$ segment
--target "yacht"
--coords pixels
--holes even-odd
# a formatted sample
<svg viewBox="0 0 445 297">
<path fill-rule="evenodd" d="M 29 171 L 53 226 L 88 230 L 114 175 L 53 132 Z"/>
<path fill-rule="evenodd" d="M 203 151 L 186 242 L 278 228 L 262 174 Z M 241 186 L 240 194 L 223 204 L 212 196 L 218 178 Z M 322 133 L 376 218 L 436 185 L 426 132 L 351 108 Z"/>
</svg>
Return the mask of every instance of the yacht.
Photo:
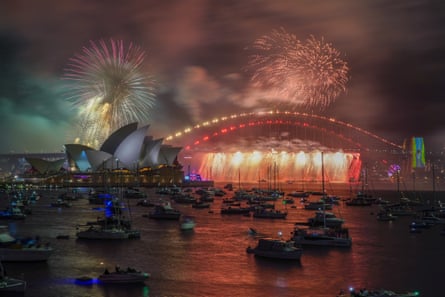
<svg viewBox="0 0 445 297">
<path fill-rule="evenodd" d="M 348 229 L 343 228 L 339 229 L 328 228 L 324 227 L 315 227 L 303 228 L 296 226 L 292 234 L 291 240 L 293 240 L 297 246 L 320 246 L 343 247 L 350 247 L 352 244 L 352 240 L 349 234 Z"/>
<path fill-rule="evenodd" d="M 290 260 L 297 260 L 299 261 L 302 255 L 302 249 L 295 246 L 294 241 L 286 241 L 279 239 L 264 238 L 260 238 L 256 247 L 253 248 L 249 246 L 246 250 L 247 253 L 251 253 L 258 257 L 262 257 L 275 259 Z"/>
<path fill-rule="evenodd" d="M 47 261 L 50 256 L 53 252 L 53 248 L 48 244 L 50 243 L 42 244 L 38 238 L 34 239 L 27 239 L 21 240 L 14 237 L 9 233 L 7 226 L 0 226 L 0 261 L 5 262 L 30 262 Z"/>
<path fill-rule="evenodd" d="M 316 211 L 314 217 L 308 219 L 308 224 L 312 226 L 323 226 L 336 228 L 341 227 L 344 222 L 344 220 L 340 218 L 336 217 L 335 213 L 323 211 Z"/>
<path fill-rule="evenodd" d="M 162 220 L 179 220 L 181 215 L 181 212 L 171 207 L 171 205 L 168 201 L 164 203 L 159 205 L 156 205 L 153 211 L 148 214 L 148 218 Z"/>
<path fill-rule="evenodd" d="M 99 275 L 98 280 L 100 283 L 107 284 L 129 284 L 142 283 L 150 277 L 150 274 L 145 272 L 139 271 L 130 267 L 125 270 L 121 270 L 117 265 L 115 271 L 110 272 L 106 269 L 103 274 Z"/>
<path fill-rule="evenodd" d="M 92 225 L 89 225 L 88 228 L 81 230 L 80 227 L 82 226 L 77 226 L 78 230 L 76 233 L 76 237 L 79 239 L 91 239 L 112 240 L 127 239 L 140 238 L 140 231 L 136 230 L 128 229 L 122 226 L 117 225 L 113 226 L 104 226 L 100 225 L 96 226 Z"/>
</svg>

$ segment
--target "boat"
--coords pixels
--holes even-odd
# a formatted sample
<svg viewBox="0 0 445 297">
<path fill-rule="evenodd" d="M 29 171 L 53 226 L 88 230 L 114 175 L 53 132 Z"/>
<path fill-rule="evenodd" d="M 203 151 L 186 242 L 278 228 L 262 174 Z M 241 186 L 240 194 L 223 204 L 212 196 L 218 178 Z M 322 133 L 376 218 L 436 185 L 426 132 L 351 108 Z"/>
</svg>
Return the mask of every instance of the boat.
<svg viewBox="0 0 445 297">
<path fill-rule="evenodd" d="M 222 208 L 221 209 L 221 214 L 241 214 L 245 215 L 250 214 L 251 208 L 249 207 L 234 207 L 228 206 L 230 207 Z"/>
<path fill-rule="evenodd" d="M 391 212 L 382 210 L 384 211 L 382 211 L 378 212 L 376 218 L 380 221 L 393 221 L 397 219 L 397 216 L 393 215 Z"/>
<path fill-rule="evenodd" d="M 68 202 L 63 200 L 64 199 L 58 199 L 54 202 L 51 202 L 51 207 L 66 207 L 68 208 L 72 206 L 71 203 Z"/>
<path fill-rule="evenodd" d="M 345 290 L 342 290 L 335 296 L 340 297 L 394 297 L 411 297 L 420 296 L 420 293 L 417 291 L 409 291 L 405 293 L 398 293 L 390 290 L 382 289 L 372 289 L 370 290 L 365 288 L 359 289 L 355 289 L 351 287 L 351 289 L 350 287 L 347 294 Z"/>
<path fill-rule="evenodd" d="M 11 206 L 9 207 L 3 211 L 0 211 L 0 219 L 7 220 L 24 220 L 26 217 L 27 216 L 19 207 L 15 206 Z"/>
<path fill-rule="evenodd" d="M 308 219 L 308 224 L 312 226 L 320 226 L 331 227 L 336 228 L 341 227 L 344 222 L 344 220 L 340 218 L 336 217 L 335 213 L 323 211 L 316 211 L 314 217 Z"/>
<path fill-rule="evenodd" d="M 139 271 L 130 267 L 125 270 L 120 269 L 117 265 L 115 271 L 110 272 L 106 268 L 103 274 L 99 275 L 98 281 L 103 284 L 127 284 L 144 283 L 150 276 L 150 274 L 145 272 Z"/>
<path fill-rule="evenodd" d="M 150 207 L 154 207 L 155 205 L 154 203 L 147 199 L 140 199 L 136 204 L 136 206 Z"/>
<path fill-rule="evenodd" d="M 180 229 L 185 231 L 186 230 L 193 230 L 196 225 L 196 223 L 193 217 L 191 216 L 185 216 L 182 220 L 180 225 Z"/>
<path fill-rule="evenodd" d="M 303 228 L 296 225 L 292 233 L 291 239 L 295 242 L 296 245 L 307 246 L 318 246 L 341 247 L 350 247 L 352 244 L 352 240 L 349 234 L 348 229 L 344 228 L 338 228 L 338 229 L 323 227 L 313 227 Z"/>
<path fill-rule="evenodd" d="M 307 210 L 320 210 L 324 208 L 326 210 L 331 210 L 332 208 L 332 204 L 327 204 L 323 201 L 311 201 L 313 202 L 308 202 L 304 204 L 304 209 Z"/>
<path fill-rule="evenodd" d="M 261 218 L 280 219 L 284 219 L 287 217 L 287 213 L 285 210 L 285 212 L 278 210 L 268 210 L 261 207 L 260 208 L 256 208 L 254 212 L 253 213 L 253 217 L 256 218 Z"/>
<path fill-rule="evenodd" d="M 140 238 L 140 231 L 131 228 L 131 220 L 125 218 L 122 212 L 125 207 L 121 204 L 120 199 L 112 195 L 105 194 L 100 196 L 99 196 L 105 206 L 103 209 L 103 219 L 98 218 L 96 222 L 88 222 L 84 225 L 76 225 L 76 236 L 78 239 L 99 240 L 114 240 L 133 239 Z"/>
<path fill-rule="evenodd" d="M 295 243 L 292 241 L 285 241 L 281 239 L 264 238 L 260 238 L 256 247 L 253 248 L 249 246 L 246 250 L 247 253 L 251 253 L 255 255 L 255 256 L 274 259 L 289 260 L 295 260 L 299 261 L 302 255 L 302 249 L 295 246 Z"/>
<path fill-rule="evenodd" d="M 14 294 L 14 296 L 19 296 L 16 294 L 22 293 L 24 294 L 26 290 L 27 285 L 26 281 L 19 279 L 14 278 L 6 275 L 4 268 L 1 262 L 0 263 L 0 295 L 3 296 L 10 293 L 10 294 Z"/>
<path fill-rule="evenodd" d="M 148 218 L 160 220 L 179 220 L 181 215 L 181 212 L 171 207 L 171 204 L 168 202 L 166 202 L 155 206 L 154 210 L 148 214 Z M 147 215 L 144 216 L 147 217 Z"/>
<path fill-rule="evenodd" d="M 94 226 L 96 225 L 88 225 L 89 228 L 81 229 L 82 226 L 78 225 L 77 228 L 76 237 L 79 239 L 108 240 L 112 240 L 131 239 L 140 238 L 140 231 L 136 230 L 129 229 L 123 226 L 119 225 L 104 226 L 100 225 Z"/>
<path fill-rule="evenodd" d="M 366 199 L 365 197 L 358 196 L 354 198 L 351 198 L 345 201 L 345 204 L 348 206 L 370 206 L 373 204 L 371 200 Z"/>
<path fill-rule="evenodd" d="M 50 243 L 43 244 L 38 237 L 36 238 L 18 239 L 12 236 L 9 232 L 7 226 L 0 226 L 0 261 L 5 262 L 32 262 L 47 261 L 50 256 L 53 252 L 53 248 L 48 244 Z"/>
</svg>

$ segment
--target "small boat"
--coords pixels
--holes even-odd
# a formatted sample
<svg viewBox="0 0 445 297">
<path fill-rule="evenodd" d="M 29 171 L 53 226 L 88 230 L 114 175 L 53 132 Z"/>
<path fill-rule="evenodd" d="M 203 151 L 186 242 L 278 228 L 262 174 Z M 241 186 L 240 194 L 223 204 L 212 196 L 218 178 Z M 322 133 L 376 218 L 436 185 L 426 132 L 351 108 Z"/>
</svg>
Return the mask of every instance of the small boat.
<svg viewBox="0 0 445 297">
<path fill-rule="evenodd" d="M 287 212 L 283 212 L 279 210 L 267 210 L 263 208 L 257 208 L 253 213 L 253 217 L 256 218 L 261 218 L 280 219 L 285 219 L 287 216 Z"/>
<path fill-rule="evenodd" d="M 171 207 L 171 203 L 167 202 L 160 205 L 156 205 L 153 211 L 148 214 L 148 218 L 152 219 L 165 220 L 179 220 L 181 215 L 181 212 Z"/>
<path fill-rule="evenodd" d="M 52 247 L 47 243 L 43 244 L 38 237 L 34 238 L 18 239 L 12 236 L 9 232 L 7 226 L 0 226 L 0 260 L 3 262 L 32 262 L 47 261 L 49 257 L 53 252 Z"/>
<path fill-rule="evenodd" d="M 150 276 L 150 274 L 145 272 L 139 271 L 130 267 L 125 270 L 122 270 L 117 266 L 115 271 L 110 272 L 106 269 L 103 274 L 99 275 L 98 280 L 100 283 L 107 284 L 127 284 L 144 283 Z"/>
<path fill-rule="evenodd" d="M 145 199 L 140 199 L 136 204 L 136 206 L 150 207 L 154 207 L 156 205 L 149 200 Z"/>
<path fill-rule="evenodd" d="M 120 225 L 108 226 L 98 226 L 90 225 L 87 229 L 83 230 L 79 230 L 76 232 L 76 236 L 78 239 L 103 240 L 114 240 L 131 239 L 135 239 L 140 238 L 140 231 L 126 228 Z M 77 226 L 78 229 L 81 226 Z"/>
<path fill-rule="evenodd" d="M 186 230 L 193 230 L 196 225 L 196 223 L 193 217 L 189 216 L 185 216 L 181 222 L 180 227 L 180 229 L 185 231 Z"/>
<path fill-rule="evenodd" d="M 395 216 L 390 212 L 386 211 L 382 211 L 378 213 L 376 218 L 380 221 L 392 221 L 397 219 L 397 216 Z"/>
<path fill-rule="evenodd" d="M 72 206 L 71 203 L 68 202 L 61 199 L 57 199 L 56 201 L 51 203 L 51 207 L 66 207 L 68 208 Z"/>
<path fill-rule="evenodd" d="M 7 220 L 23 220 L 26 218 L 26 214 L 18 207 L 12 206 L 3 211 L 0 211 L 0 219 Z"/>
<path fill-rule="evenodd" d="M 300 228 L 297 225 L 292 233 L 293 234 L 291 238 L 297 245 L 306 246 L 348 247 L 352 246 L 352 240 L 349 236 L 348 229 L 344 228 L 338 228 L 338 229 L 323 227 L 318 227 Z"/>
<path fill-rule="evenodd" d="M 344 220 L 340 218 L 336 217 L 335 213 L 330 212 L 320 211 L 316 211 L 314 217 L 308 219 L 308 224 L 312 226 L 323 226 L 335 228 L 341 227 L 344 222 Z"/>
<path fill-rule="evenodd" d="M 304 204 L 304 209 L 307 210 L 322 210 L 320 209 L 331 210 L 332 208 L 332 204 L 328 204 L 323 202 L 324 201 L 314 201 L 312 202 L 308 202 Z"/>
<path fill-rule="evenodd" d="M 221 209 L 221 214 L 250 214 L 251 208 L 249 207 L 234 207 L 228 206 L 230 207 L 222 208 Z"/>
<path fill-rule="evenodd" d="M 8 294 L 14 294 L 14 296 L 19 296 L 15 294 L 23 293 L 24 295 L 27 285 L 26 281 L 7 276 L 4 269 L 4 268 L 0 261 L 0 295 L 2 296 Z"/>
<path fill-rule="evenodd" d="M 348 206 L 370 206 L 373 204 L 372 201 L 363 197 L 356 197 L 345 201 L 345 204 Z"/>
<path fill-rule="evenodd" d="M 260 238 L 256 247 L 253 248 L 249 246 L 246 250 L 247 253 L 251 253 L 258 257 L 262 257 L 274 259 L 287 260 L 295 260 L 299 261 L 301 257 L 302 253 L 302 249 L 295 246 L 294 241 L 285 241 L 280 239 L 264 238 Z"/>
</svg>

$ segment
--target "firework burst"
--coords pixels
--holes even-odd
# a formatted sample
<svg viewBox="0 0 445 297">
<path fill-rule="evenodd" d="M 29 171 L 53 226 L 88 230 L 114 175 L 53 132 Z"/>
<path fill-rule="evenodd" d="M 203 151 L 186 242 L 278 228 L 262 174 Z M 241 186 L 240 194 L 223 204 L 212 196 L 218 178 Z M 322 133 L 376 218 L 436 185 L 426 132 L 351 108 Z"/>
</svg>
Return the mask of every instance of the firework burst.
<svg viewBox="0 0 445 297">
<path fill-rule="evenodd" d="M 340 52 L 322 39 L 318 41 L 313 35 L 303 42 L 297 39 L 295 35 L 288 33 L 283 29 L 273 31 L 271 35 L 261 37 L 252 44 L 256 54 L 252 55 L 247 69 L 253 72 L 251 79 L 254 85 L 263 89 L 272 90 L 289 101 L 311 108 L 324 109 L 335 100 L 337 96 L 346 90 L 346 84 L 349 80 L 348 73 L 349 69 L 346 62 L 342 60 Z"/>
<path fill-rule="evenodd" d="M 71 58 L 63 78 L 69 82 L 67 89 L 67 98 L 77 110 L 79 129 L 76 133 L 77 142 L 95 147 L 99 146 L 112 132 L 125 125 L 132 122 L 143 122 L 149 119 L 149 112 L 154 105 L 155 97 L 155 82 L 151 77 L 144 74 L 141 68 L 146 54 L 141 48 L 130 43 L 126 49 L 122 40 L 110 40 L 109 46 L 103 39 L 97 43 L 90 40 L 90 47 L 84 47 L 81 53 Z"/>
</svg>

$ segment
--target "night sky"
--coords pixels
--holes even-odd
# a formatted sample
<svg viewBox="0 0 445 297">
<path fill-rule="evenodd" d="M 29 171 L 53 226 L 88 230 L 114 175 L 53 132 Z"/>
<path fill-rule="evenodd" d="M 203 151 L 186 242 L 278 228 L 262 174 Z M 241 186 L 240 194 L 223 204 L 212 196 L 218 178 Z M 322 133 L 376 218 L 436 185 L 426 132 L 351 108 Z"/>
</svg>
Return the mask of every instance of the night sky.
<svg viewBox="0 0 445 297">
<path fill-rule="evenodd" d="M 436 150 L 445 146 L 445 4 L 439 0 L 362 0 L 322 1 L 318 0 L 180 1 L 128 0 L 124 1 L 74 0 L 7 0 L 0 3 L 0 123 L 2 139 L 0 146 L 0 153 L 21 152 L 61 151 L 63 144 L 69 142 L 68 137 L 74 116 L 74 112 L 64 97 L 62 77 L 69 60 L 92 40 L 120 39 L 140 45 L 147 53 L 143 68 L 158 81 L 156 107 L 151 111 L 150 132 L 156 137 L 164 137 L 193 124 L 216 117 L 273 106 L 273 102 L 260 102 L 253 91 L 247 88 L 249 77 L 245 70 L 249 60 L 248 49 L 256 39 L 269 34 L 275 29 L 283 28 L 303 40 L 312 35 L 323 38 L 341 52 L 350 69 L 347 91 L 321 113 L 355 125 L 398 143 L 412 136 L 424 136 L 427 149 Z"/>
</svg>

